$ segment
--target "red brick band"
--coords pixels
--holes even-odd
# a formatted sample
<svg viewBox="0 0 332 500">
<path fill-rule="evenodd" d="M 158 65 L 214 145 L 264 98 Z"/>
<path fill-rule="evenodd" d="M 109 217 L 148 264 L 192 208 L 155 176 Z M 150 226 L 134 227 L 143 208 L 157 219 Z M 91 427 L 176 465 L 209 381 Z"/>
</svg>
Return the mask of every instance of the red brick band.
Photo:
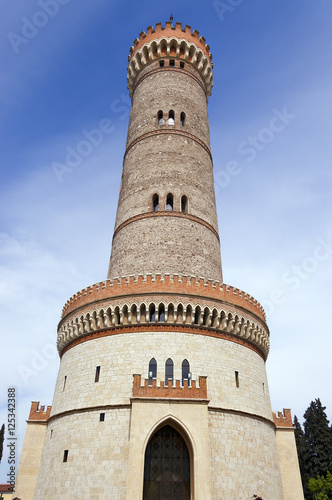
<svg viewBox="0 0 332 500">
<path fill-rule="evenodd" d="M 255 345 L 244 339 L 225 332 L 221 332 L 210 328 L 208 329 L 201 328 L 198 326 L 189 326 L 173 325 L 169 324 L 165 325 L 153 324 L 155 325 L 119 325 L 112 329 L 105 329 L 86 334 L 84 336 L 75 339 L 64 347 L 60 354 L 60 357 L 71 348 L 82 343 L 99 338 L 135 332 L 135 333 L 146 332 L 170 332 L 189 333 L 207 336 L 230 341 L 241 345 L 250 349 L 256 353 L 265 361 L 266 357 Z"/>
<path fill-rule="evenodd" d="M 171 128 L 162 128 L 145 133 L 135 139 L 130 143 L 125 152 L 124 158 L 125 158 L 130 149 L 134 146 L 139 142 L 147 138 L 152 137 L 159 135 L 168 134 L 183 136 L 192 140 L 199 144 L 208 154 L 212 162 L 212 157 L 210 149 L 204 142 L 194 135 L 188 132 L 179 129 L 175 129 L 172 125 Z"/>
<path fill-rule="evenodd" d="M 202 219 L 201 218 L 191 214 L 174 211 L 159 211 L 157 212 L 148 212 L 136 215 L 128 219 L 121 224 L 115 229 L 113 239 L 119 231 L 129 224 L 135 221 L 147 218 L 154 217 L 167 216 L 183 218 L 202 224 L 214 233 L 220 243 L 219 234 L 213 226 Z"/>
</svg>

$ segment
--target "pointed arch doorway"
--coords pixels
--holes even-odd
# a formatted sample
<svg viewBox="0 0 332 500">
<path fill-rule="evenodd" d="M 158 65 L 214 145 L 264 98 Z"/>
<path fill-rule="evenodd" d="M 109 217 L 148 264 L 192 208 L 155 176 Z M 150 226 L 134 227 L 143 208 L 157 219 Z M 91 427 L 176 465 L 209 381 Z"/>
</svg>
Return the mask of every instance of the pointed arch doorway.
<svg viewBox="0 0 332 500">
<path fill-rule="evenodd" d="M 165 425 L 155 432 L 148 443 L 145 454 L 144 477 L 143 500 L 190 500 L 190 457 L 188 448 L 181 434 L 173 427 L 169 425 Z"/>
</svg>

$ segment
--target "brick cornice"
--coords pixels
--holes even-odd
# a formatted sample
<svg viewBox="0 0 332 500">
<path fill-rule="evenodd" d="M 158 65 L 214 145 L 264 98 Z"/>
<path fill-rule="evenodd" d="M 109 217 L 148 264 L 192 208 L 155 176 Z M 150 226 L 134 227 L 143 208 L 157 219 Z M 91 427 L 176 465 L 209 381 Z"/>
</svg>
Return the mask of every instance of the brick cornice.
<svg viewBox="0 0 332 500">
<path fill-rule="evenodd" d="M 212 155 L 210 149 L 203 141 L 193 134 L 177 128 L 171 125 L 165 125 L 167 126 L 161 126 L 157 130 L 153 130 L 145 133 L 135 139 L 127 146 L 124 157 L 125 158 L 130 149 L 138 143 L 148 138 L 166 134 L 171 135 L 176 135 L 185 137 L 190 139 L 194 141 L 202 147 L 208 154 L 212 162 Z M 161 127 L 166 127 L 162 129 Z"/>
<path fill-rule="evenodd" d="M 260 349 L 254 344 L 243 338 L 235 336 L 229 333 L 210 328 L 203 328 L 199 326 L 163 324 L 136 324 L 134 325 L 119 325 L 113 329 L 101 329 L 81 336 L 68 342 L 61 350 L 60 355 L 61 356 L 70 349 L 78 345 L 88 341 L 110 336 L 129 333 L 135 333 L 148 332 L 152 333 L 159 332 L 168 332 L 189 333 L 212 337 L 233 342 L 248 348 L 256 353 L 265 361 L 266 357 Z"/>
<path fill-rule="evenodd" d="M 218 232 L 213 226 L 201 218 L 194 215 L 177 211 L 158 211 L 156 212 L 146 212 L 132 217 L 128 219 L 122 223 L 116 228 L 114 232 L 113 237 L 114 238 L 118 232 L 129 224 L 138 220 L 155 217 L 175 217 L 185 219 L 196 222 L 208 228 L 217 237 L 218 241 L 220 241 Z"/>
</svg>

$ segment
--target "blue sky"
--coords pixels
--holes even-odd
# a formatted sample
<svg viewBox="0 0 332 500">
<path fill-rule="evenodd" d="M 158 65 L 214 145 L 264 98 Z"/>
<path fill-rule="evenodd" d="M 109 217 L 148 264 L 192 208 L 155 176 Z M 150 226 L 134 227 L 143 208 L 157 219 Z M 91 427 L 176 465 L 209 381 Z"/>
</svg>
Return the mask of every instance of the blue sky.
<svg viewBox="0 0 332 500">
<path fill-rule="evenodd" d="M 170 6 L 166 2 L 93 1 L 57 0 L 49 14 L 40 6 L 47 1 L 19 0 L 1 6 L 0 35 L 1 72 L 0 77 L 1 134 L 0 235 L 1 393 L 0 423 L 6 420 L 6 395 L 8 386 L 16 386 L 18 393 L 18 412 L 19 452 L 22 445 L 31 399 L 51 404 L 59 362 L 55 350 L 56 328 L 64 302 L 75 292 L 106 277 L 120 181 L 130 103 L 126 86 L 127 57 L 134 39 L 150 25 L 168 20 L 172 9 L 175 20 L 199 30 L 210 45 L 214 64 L 214 85 L 208 105 L 224 275 L 224 281 L 255 296 L 266 309 L 271 335 L 271 351 L 267 364 L 273 410 L 289 407 L 301 418 L 311 400 L 320 397 L 332 419 L 331 370 L 331 327 L 328 317 L 331 302 L 332 240 L 331 213 L 331 124 L 332 106 L 331 25 L 332 3 L 326 0 L 261 0 L 179 1 Z M 66 158 L 92 129 L 99 128 L 104 119 L 111 120 L 101 139 L 69 168 Z M 4 457 L 1 467 L 0 481 L 5 483 L 8 466 Z M 55 174 L 60 164 L 67 166 L 67 172 Z"/>
</svg>

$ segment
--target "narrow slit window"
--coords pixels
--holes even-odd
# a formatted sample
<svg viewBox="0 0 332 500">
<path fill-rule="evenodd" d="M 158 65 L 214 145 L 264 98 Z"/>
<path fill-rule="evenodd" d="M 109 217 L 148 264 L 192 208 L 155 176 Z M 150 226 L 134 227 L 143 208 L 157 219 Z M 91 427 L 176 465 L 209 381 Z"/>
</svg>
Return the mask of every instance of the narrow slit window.
<svg viewBox="0 0 332 500">
<path fill-rule="evenodd" d="M 180 126 L 183 127 L 185 126 L 185 122 L 186 116 L 184 112 L 181 112 L 180 117 Z"/>
<path fill-rule="evenodd" d="M 175 121 L 174 117 L 175 115 L 174 116 L 174 111 L 172 110 L 169 111 L 168 120 L 168 125 L 174 125 Z"/>
<path fill-rule="evenodd" d="M 170 67 L 174 67 L 175 65 L 175 60 L 171 59 L 169 63 Z"/>
<path fill-rule="evenodd" d="M 158 121 L 158 125 L 160 125 L 158 126 L 163 125 L 163 111 L 161 110 L 159 110 L 157 115 Z"/>
<path fill-rule="evenodd" d="M 159 63 L 160 68 L 163 68 L 164 66 L 164 60 L 160 60 Z"/>
<path fill-rule="evenodd" d="M 96 367 L 95 378 L 95 382 L 99 382 L 100 372 L 100 366 L 98 366 Z"/>
<path fill-rule="evenodd" d="M 63 462 L 67 462 L 68 458 L 68 451 L 70 450 L 64 450 L 63 461 Z"/>
<path fill-rule="evenodd" d="M 166 387 L 168 383 L 168 380 L 171 380 L 173 384 L 173 362 L 170 358 L 168 359 L 167 360 L 165 366 L 165 383 Z"/>
<path fill-rule="evenodd" d="M 53 436 L 53 429 L 51 429 L 50 434 L 50 438 L 54 437 Z"/>
<path fill-rule="evenodd" d="M 154 194 L 153 199 L 153 211 L 156 212 L 159 210 L 159 196 L 156 194 Z"/>
<path fill-rule="evenodd" d="M 100 421 L 103 422 L 105 421 L 105 413 L 100 413 Z"/>
<path fill-rule="evenodd" d="M 239 388 L 239 372 L 237 371 L 235 371 L 235 379 L 236 387 Z"/>
<path fill-rule="evenodd" d="M 63 391 L 64 391 L 66 386 L 67 376 L 64 377 Z"/>
<path fill-rule="evenodd" d="M 180 61 L 180 68 L 183 69 L 185 64 L 184 63 L 183 61 Z"/>
<path fill-rule="evenodd" d="M 166 203 L 166 210 L 168 211 L 172 211 L 173 209 L 173 196 L 170 192 L 167 196 Z"/>
<path fill-rule="evenodd" d="M 187 203 L 187 198 L 184 194 L 181 198 L 181 212 L 183 213 L 187 213 L 187 207 L 188 201 Z"/>
</svg>

